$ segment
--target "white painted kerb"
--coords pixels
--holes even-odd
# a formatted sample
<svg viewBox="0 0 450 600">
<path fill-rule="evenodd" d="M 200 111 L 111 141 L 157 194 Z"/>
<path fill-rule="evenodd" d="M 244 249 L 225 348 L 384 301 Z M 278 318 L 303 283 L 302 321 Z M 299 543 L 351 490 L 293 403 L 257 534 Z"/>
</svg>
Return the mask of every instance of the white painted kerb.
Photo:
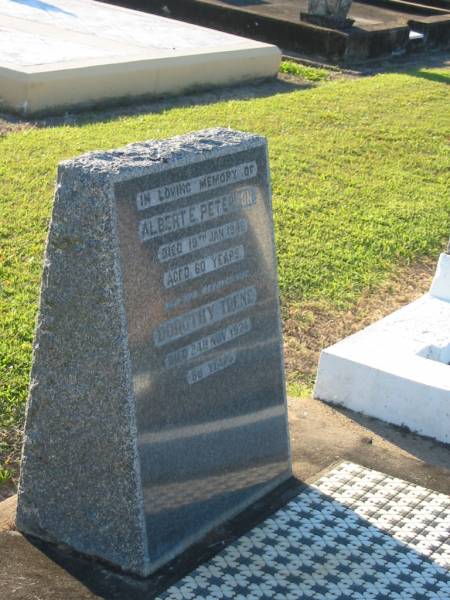
<svg viewBox="0 0 450 600">
<path fill-rule="evenodd" d="M 435 275 L 430 290 L 430 294 L 435 297 L 450 301 L 450 255 L 446 254 L 441 254 L 438 263 Z"/>
<path fill-rule="evenodd" d="M 430 293 L 361 331 L 322 351 L 320 359 L 314 397 L 337 404 L 396 425 L 406 426 L 413 431 L 450 444 L 450 340 L 450 257 L 442 254 Z"/>
</svg>

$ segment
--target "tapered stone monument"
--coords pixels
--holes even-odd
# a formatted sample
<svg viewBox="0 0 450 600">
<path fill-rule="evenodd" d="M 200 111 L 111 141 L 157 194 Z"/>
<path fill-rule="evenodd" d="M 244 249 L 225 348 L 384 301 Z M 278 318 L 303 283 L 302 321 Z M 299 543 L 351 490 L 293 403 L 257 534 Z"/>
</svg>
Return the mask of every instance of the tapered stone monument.
<svg viewBox="0 0 450 600">
<path fill-rule="evenodd" d="M 60 543 L 145 577 L 221 523 L 234 516 L 291 475 L 290 467 L 270 186 L 265 138 L 219 128 L 159 142 L 137 143 L 116 151 L 92 153 L 61 164 L 45 259 L 30 386 L 16 523 L 21 532 Z"/>
</svg>

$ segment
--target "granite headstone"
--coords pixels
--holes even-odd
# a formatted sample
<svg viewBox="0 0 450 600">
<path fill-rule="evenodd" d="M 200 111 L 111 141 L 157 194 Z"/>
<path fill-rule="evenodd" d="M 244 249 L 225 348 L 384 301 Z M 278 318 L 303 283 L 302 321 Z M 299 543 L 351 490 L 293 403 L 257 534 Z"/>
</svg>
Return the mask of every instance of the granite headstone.
<svg viewBox="0 0 450 600">
<path fill-rule="evenodd" d="M 18 502 L 17 527 L 23 532 L 63 544 L 141 575 L 148 575 L 225 520 L 231 518 L 291 475 L 270 188 L 266 141 L 263 137 L 217 128 L 163 141 L 134 144 L 116 151 L 92 153 L 61 163 L 44 265 L 40 307 L 35 340 Z"/>
<path fill-rule="evenodd" d="M 316 25 L 329 28 L 345 29 L 353 26 L 354 20 L 347 17 L 352 4 L 352 0 L 308 0 L 308 13 L 301 12 L 300 17 L 302 21 Z"/>
</svg>

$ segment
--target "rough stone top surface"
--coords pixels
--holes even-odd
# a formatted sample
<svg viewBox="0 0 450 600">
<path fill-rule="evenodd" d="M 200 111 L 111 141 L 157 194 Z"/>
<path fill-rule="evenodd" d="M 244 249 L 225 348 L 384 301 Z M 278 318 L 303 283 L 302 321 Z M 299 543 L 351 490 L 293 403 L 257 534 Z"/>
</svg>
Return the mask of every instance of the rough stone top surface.
<svg viewBox="0 0 450 600">
<path fill-rule="evenodd" d="M 86 171 L 100 175 L 106 174 L 112 179 L 126 177 L 126 170 L 132 170 L 131 176 L 136 176 L 136 169 L 146 171 L 150 170 L 155 172 L 200 161 L 206 157 L 210 159 L 232 153 L 239 148 L 240 150 L 265 144 L 265 137 L 224 128 L 216 128 L 191 133 L 166 140 L 162 140 L 134 143 L 117 150 L 92 152 L 80 156 L 72 160 L 60 162 L 60 170 L 71 169 Z"/>
</svg>

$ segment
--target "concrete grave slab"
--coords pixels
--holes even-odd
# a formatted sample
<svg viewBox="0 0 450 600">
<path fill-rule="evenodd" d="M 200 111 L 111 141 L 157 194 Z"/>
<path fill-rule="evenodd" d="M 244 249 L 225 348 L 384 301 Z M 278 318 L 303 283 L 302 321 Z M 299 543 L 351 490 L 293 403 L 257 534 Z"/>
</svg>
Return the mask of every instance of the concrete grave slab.
<svg viewBox="0 0 450 600">
<path fill-rule="evenodd" d="M 114 3 L 164 15 L 168 14 L 177 19 L 210 27 L 217 27 L 224 31 L 275 44 L 287 51 L 321 61 L 350 65 L 381 58 L 397 57 L 405 53 L 423 51 L 429 48 L 447 48 L 450 42 L 449 6 L 433 6 L 431 1 L 425 6 L 419 0 L 415 3 L 402 0 L 353 1 L 348 17 L 354 21 L 354 26 L 335 28 L 314 25 L 300 20 L 300 14 L 308 11 L 308 0 L 152 0 L 108 0 Z M 419 38 L 409 39 L 411 29 L 424 35 Z"/>
<path fill-rule="evenodd" d="M 230 84 L 274 76 L 278 71 L 281 55 L 277 47 L 205 28 L 90 0 L 53 0 L 46 2 L 35 0 L 0 0 L 0 96 L 2 108 L 26 114 L 143 96 L 161 96 L 190 90 Z"/>
<path fill-rule="evenodd" d="M 46 540 L 58 542 L 141 575 L 149 574 L 291 476 L 267 151 L 265 138 L 219 128 L 158 142 L 134 144 L 117 151 L 92 153 L 61 164 L 46 253 L 27 414 L 17 516 L 19 530 Z"/>
<path fill-rule="evenodd" d="M 316 398 L 337 404 L 396 425 L 405 426 L 413 431 L 446 443 L 450 442 L 450 256 L 442 253 L 430 293 L 355 334 L 322 351 L 314 394 Z"/>
</svg>

